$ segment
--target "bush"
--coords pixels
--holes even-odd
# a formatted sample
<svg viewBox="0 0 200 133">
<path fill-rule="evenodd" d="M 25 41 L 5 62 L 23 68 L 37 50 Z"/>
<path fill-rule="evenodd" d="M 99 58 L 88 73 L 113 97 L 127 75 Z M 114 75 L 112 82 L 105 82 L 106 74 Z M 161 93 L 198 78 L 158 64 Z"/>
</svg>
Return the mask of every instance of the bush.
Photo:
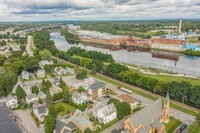
<svg viewBox="0 0 200 133">
<path fill-rule="evenodd" d="M 62 99 L 63 97 L 63 92 L 59 92 L 61 93 L 54 94 L 53 97 L 53 101 L 57 101 Z"/>
</svg>

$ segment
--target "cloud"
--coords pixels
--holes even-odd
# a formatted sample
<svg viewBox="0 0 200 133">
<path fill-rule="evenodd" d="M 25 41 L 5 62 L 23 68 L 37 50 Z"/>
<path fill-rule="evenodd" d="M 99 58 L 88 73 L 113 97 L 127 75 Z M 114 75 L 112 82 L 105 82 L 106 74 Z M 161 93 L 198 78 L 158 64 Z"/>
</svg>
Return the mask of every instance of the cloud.
<svg viewBox="0 0 200 133">
<path fill-rule="evenodd" d="M 161 18 L 177 18 L 181 17 L 186 18 L 199 18 L 200 16 L 199 11 L 200 13 L 200 7 L 199 9 L 200 3 L 196 0 L 138 0 L 0 0 L 0 18 L 4 18 L 0 21 L 10 21 L 19 20 L 23 21 L 29 19 L 29 21 L 34 20 L 76 20 L 74 19 L 81 20 L 109 20 L 116 19 L 120 20 L 131 19 L 138 19 Z"/>
</svg>

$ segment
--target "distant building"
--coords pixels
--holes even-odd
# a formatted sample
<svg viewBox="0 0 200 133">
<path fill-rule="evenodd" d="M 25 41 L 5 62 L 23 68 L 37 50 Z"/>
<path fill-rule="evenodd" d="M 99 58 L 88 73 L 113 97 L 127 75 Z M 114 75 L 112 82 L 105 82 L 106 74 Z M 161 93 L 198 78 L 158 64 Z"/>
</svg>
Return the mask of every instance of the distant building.
<svg viewBox="0 0 200 133">
<path fill-rule="evenodd" d="M 108 123 L 117 118 L 117 112 L 116 108 L 113 103 L 109 104 L 110 105 L 105 105 L 101 103 L 98 104 L 94 107 L 93 112 L 92 112 L 94 116 L 98 118 L 99 122 L 104 124 Z"/>
<path fill-rule="evenodd" d="M 137 99 L 135 99 L 129 95 L 127 94 L 122 94 L 118 96 L 118 98 L 121 102 L 125 102 L 129 103 L 129 104 L 131 108 L 132 109 L 136 108 L 138 106 L 139 102 Z"/>
<path fill-rule="evenodd" d="M 49 89 L 51 96 L 53 96 L 53 95 L 58 93 L 63 92 L 63 91 L 64 90 L 59 87 L 53 84 L 52 85 Z"/>
<path fill-rule="evenodd" d="M 18 103 L 17 98 L 16 96 L 8 96 L 6 99 L 6 104 L 9 108 L 13 109 L 18 107 Z"/>
<path fill-rule="evenodd" d="M 101 82 L 97 82 L 92 84 L 88 87 L 88 94 L 91 95 L 92 98 L 94 99 L 104 96 L 106 94 L 106 90 L 105 83 Z"/>
<path fill-rule="evenodd" d="M 45 106 L 47 105 L 42 105 L 37 103 L 33 105 L 33 111 L 34 115 L 38 118 L 40 122 L 43 122 L 44 121 L 44 117 L 47 116 L 49 112 L 47 107 Z"/>
<path fill-rule="evenodd" d="M 22 130 L 20 129 L 15 121 L 15 119 L 12 113 L 8 107 L 7 108 L 6 103 L 2 102 L 4 103 L 0 103 L 0 132 L 3 133 L 22 133 Z"/>
<path fill-rule="evenodd" d="M 46 74 L 45 70 L 37 70 L 37 77 L 40 78 L 44 78 Z"/>
<path fill-rule="evenodd" d="M 23 80 L 29 80 L 30 78 L 29 72 L 25 71 L 22 71 L 21 75 Z"/>
<path fill-rule="evenodd" d="M 40 68 L 43 69 L 44 69 L 44 66 L 47 65 L 52 65 L 53 63 L 53 61 L 43 60 L 44 61 L 40 61 L 39 64 Z"/>
<path fill-rule="evenodd" d="M 52 79 L 55 81 L 53 81 L 55 85 L 59 86 L 60 84 L 60 79 L 56 77 Z"/>
<path fill-rule="evenodd" d="M 72 95 L 72 100 L 75 104 L 79 105 L 85 103 L 87 98 L 87 94 L 83 92 L 81 93 L 79 93 L 75 91 Z"/>
<path fill-rule="evenodd" d="M 150 105 L 149 105 L 143 109 L 137 112 L 124 121 L 124 129 L 132 133 L 139 133 L 143 132 L 150 133 L 166 133 L 165 128 L 165 126 L 162 122 L 167 123 L 169 119 L 169 95 L 168 93 L 165 100 L 163 104 L 161 99 L 159 99 L 155 101 Z"/>
<path fill-rule="evenodd" d="M 38 98 L 36 94 L 31 94 L 26 96 L 26 102 L 29 104 L 34 103 L 39 100 L 38 99 Z"/>
<path fill-rule="evenodd" d="M 76 129 L 76 127 L 72 122 L 68 123 L 65 122 L 65 120 L 57 120 L 56 123 L 56 125 L 53 133 L 74 133 Z"/>
<path fill-rule="evenodd" d="M 84 130 L 88 128 L 92 129 L 93 127 L 93 123 L 90 121 L 88 116 L 79 110 L 77 108 L 76 110 L 72 117 L 71 116 L 73 124 L 76 125 L 82 132 L 86 131 Z"/>
</svg>

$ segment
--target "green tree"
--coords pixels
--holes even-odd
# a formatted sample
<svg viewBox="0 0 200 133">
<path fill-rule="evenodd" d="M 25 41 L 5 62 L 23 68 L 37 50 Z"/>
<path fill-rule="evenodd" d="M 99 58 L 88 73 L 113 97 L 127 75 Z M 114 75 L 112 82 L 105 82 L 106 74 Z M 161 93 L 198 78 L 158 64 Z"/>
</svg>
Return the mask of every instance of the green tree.
<svg viewBox="0 0 200 133">
<path fill-rule="evenodd" d="M 64 102 L 69 103 L 71 100 L 71 96 L 69 92 L 69 90 L 64 90 L 63 99 Z"/>
<path fill-rule="evenodd" d="M 54 105 L 50 105 L 48 109 L 49 109 L 49 115 L 51 115 L 55 118 L 56 118 L 58 113 L 57 110 Z"/>
<path fill-rule="evenodd" d="M 25 99 L 26 95 L 25 91 L 23 89 L 19 84 L 16 90 L 16 95 L 18 100 L 20 100 Z"/>
<path fill-rule="evenodd" d="M 90 128 L 86 128 L 84 131 L 84 133 L 92 133 L 92 132 Z"/>
<path fill-rule="evenodd" d="M 77 90 L 79 93 L 84 92 L 86 91 L 81 85 Z"/>
<path fill-rule="evenodd" d="M 31 58 L 33 57 L 29 58 L 27 61 L 27 64 L 26 65 L 28 70 L 32 72 L 33 72 L 39 68 L 39 61 L 35 58 Z"/>
<path fill-rule="evenodd" d="M 8 71 L 10 72 L 6 72 L 0 75 L 0 96 L 7 96 L 12 90 L 12 89 L 17 82 L 17 75 L 15 73 Z"/>
<path fill-rule="evenodd" d="M 56 121 L 54 117 L 55 116 L 49 115 L 44 118 L 44 123 L 45 133 L 52 133 L 55 127 Z"/>
<path fill-rule="evenodd" d="M 76 72 L 76 78 L 79 79 L 83 79 L 87 77 L 87 71 L 82 69 L 77 69 Z"/>
<path fill-rule="evenodd" d="M 26 49 L 25 45 L 21 45 L 20 48 L 20 49 L 23 53 Z"/>
<path fill-rule="evenodd" d="M 50 105 L 53 101 L 52 97 L 49 90 L 46 92 L 46 101 L 47 105 Z"/>
<path fill-rule="evenodd" d="M 1 55 L 0 56 L 0 66 L 2 66 L 4 64 L 5 60 L 5 56 Z"/>
<path fill-rule="evenodd" d="M 46 49 L 44 50 L 39 52 L 39 54 L 42 60 L 50 60 L 52 55 L 50 51 Z"/>
<path fill-rule="evenodd" d="M 32 93 L 36 94 L 37 95 L 39 91 L 39 88 L 37 86 L 33 86 L 32 89 Z"/>
</svg>

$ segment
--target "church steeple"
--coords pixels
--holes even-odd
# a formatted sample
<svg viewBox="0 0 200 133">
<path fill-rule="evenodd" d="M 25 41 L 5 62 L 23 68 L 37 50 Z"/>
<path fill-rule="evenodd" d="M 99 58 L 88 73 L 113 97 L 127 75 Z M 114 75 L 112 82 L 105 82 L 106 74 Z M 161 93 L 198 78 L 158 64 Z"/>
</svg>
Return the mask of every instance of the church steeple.
<svg viewBox="0 0 200 133">
<path fill-rule="evenodd" d="M 164 101 L 164 105 L 163 112 L 162 121 L 166 123 L 169 121 L 169 100 L 170 102 L 169 96 L 169 92 L 168 90 L 166 97 Z"/>
<path fill-rule="evenodd" d="M 169 91 L 167 91 L 167 94 L 165 100 L 167 102 L 169 102 Z"/>
</svg>

